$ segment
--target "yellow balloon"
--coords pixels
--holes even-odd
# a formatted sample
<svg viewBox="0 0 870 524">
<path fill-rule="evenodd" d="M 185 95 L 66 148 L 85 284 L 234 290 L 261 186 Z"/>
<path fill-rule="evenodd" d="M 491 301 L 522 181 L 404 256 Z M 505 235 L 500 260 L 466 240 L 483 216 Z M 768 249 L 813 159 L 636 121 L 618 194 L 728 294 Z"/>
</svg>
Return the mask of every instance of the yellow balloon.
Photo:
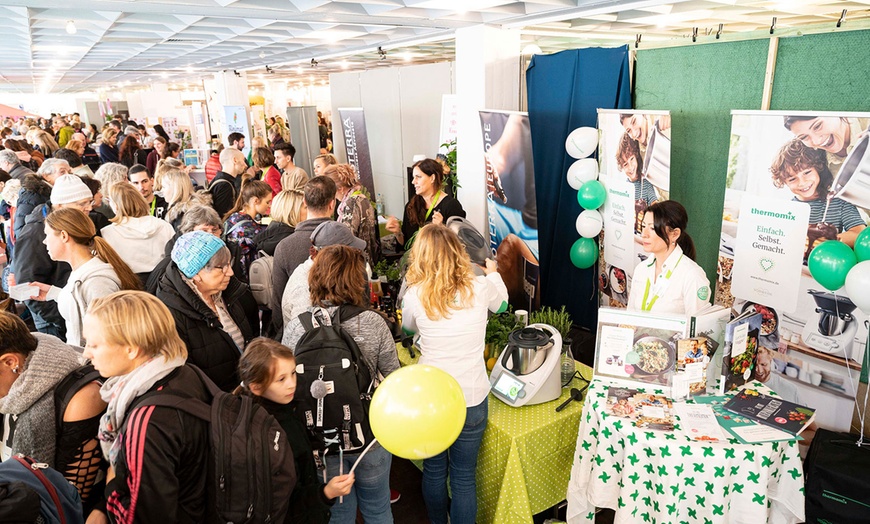
<svg viewBox="0 0 870 524">
<path fill-rule="evenodd" d="M 451 375 L 436 367 L 417 364 L 402 368 L 390 374 L 377 388 L 370 406 L 370 422 L 373 433 L 383 447 L 394 455 L 411 460 L 430 458 L 448 449 L 458 437 L 464 425 L 466 414 L 465 397 L 459 384 Z"/>
</svg>

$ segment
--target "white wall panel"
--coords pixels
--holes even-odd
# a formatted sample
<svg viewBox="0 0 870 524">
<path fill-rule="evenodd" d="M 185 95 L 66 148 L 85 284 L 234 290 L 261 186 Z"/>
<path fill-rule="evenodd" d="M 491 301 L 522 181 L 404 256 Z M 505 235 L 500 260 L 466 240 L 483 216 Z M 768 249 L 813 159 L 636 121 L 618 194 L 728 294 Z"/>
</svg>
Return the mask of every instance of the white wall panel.
<svg viewBox="0 0 870 524">
<path fill-rule="evenodd" d="M 330 95 L 332 111 L 332 115 L 334 152 L 338 158 L 340 162 L 346 162 L 346 155 L 343 141 L 341 135 L 341 123 L 339 119 L 338 108 L 349 107 L 362 107 L 360 95 L 360 73 L 336 73 L 329 75 Z"/>
<path fill-rule="evenodd" d="M 360 80 L 362 108 L 364 108 L 375 188 L 384 198 L 386 212 L 400 217 L 404 206 L 403 191 L 403 181 L 402 148 L 403 135 L 400 100 L 399 68 L 387 68 L 367 71 L 362 74 Z"/>
</svg>

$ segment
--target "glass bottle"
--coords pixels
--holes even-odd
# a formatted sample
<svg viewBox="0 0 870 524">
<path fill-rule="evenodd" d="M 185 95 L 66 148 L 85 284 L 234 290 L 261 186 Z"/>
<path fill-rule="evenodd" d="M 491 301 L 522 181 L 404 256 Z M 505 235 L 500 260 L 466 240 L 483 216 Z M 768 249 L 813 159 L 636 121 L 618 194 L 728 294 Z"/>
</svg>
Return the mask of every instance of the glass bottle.
<svg viewBox="0 0 870 524">
<path fill-rule="evenodd" d="M 571 339 L 566 339 L 563 343 L 561 355 L 560 366 L 561 383 L 563 387 L 567 387 L 569 381 L 571 381 L 575 372 L 575 362 L 571 354 Z"/>
</svg>

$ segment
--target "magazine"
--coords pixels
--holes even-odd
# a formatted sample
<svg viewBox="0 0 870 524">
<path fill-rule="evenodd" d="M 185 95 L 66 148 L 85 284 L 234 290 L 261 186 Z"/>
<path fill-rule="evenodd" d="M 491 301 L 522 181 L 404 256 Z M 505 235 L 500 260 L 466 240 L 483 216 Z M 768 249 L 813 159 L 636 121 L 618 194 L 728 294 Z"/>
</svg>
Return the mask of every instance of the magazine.
<svg viewBox="0 0 870 524">
<path fill-rule="evenodd" d="M 746 417 L 752 420 L 797 436 L 813 422 L 816 411 L 808 407 L 796 404 L 788 401 L 763 394 L 756 390 L 749 388 L 744 388 L 732 397 L 724 406 L 729 412 Z"/>
<path fill-rule="evenodd" d="M 628 419 L 633 422 L 635 426 L 641 429 L 651 429 L 667 431 L 673 431 L 675 422 L 672 401 L 664 396 L 645 392 L 635 389 L 610 386 L 606 404 L 606 412 L 611 415 L 622 418 Z"/>
<path fill-rule="evenodd" d="M 760 424 L 745 416 L 733 413 L 725 409 L 725 404 L 730 400 L 731 396 L 720 396 L 708 395 L 695 397 L 693 401 L 697 404 L 709 405 L 712 409 L 720 426 L 733 438 L 744 444 L 794 440 L 794 435 Z"/>
</svg>

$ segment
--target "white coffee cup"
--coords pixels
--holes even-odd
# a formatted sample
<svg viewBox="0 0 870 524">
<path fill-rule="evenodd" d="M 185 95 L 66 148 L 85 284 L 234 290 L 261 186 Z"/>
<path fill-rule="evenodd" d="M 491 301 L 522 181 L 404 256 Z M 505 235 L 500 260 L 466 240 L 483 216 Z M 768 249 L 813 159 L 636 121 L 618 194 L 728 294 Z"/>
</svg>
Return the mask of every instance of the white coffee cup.
<svg viewBox="0 0 870 524">
<path fill-rule="evenodd" d="M 786 375 L 789 377 L 793 378 L 797 378 L 799 373 L 797 368 L 793 367 L 787 367 L 786 370 Z"/>
<path fill-rule="evenodd" d="M 813 385 L 818 386 L 820 385 L 822 378 L 822 377 L 821 373 L 817 372 L 812 372 L 810 375 L 810 380 Z"/>
</svg>

